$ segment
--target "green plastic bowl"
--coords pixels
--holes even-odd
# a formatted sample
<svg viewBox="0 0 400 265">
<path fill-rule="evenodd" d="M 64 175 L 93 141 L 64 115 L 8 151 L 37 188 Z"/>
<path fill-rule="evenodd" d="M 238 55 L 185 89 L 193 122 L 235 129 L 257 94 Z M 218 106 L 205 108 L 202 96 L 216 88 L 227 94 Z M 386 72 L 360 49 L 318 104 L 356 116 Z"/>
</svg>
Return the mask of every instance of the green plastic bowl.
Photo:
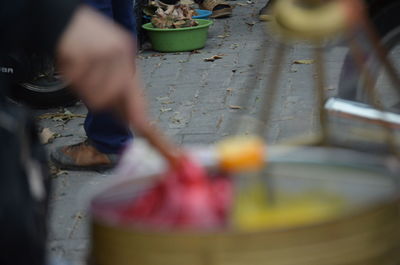
<svg viewBox="0 0 400 265">
<path fill-rule="evenodd" d="M 195 19 L 199 25 L 194 27 L 181 28 L 177 29 L 166 29 L 154 28 L 151 23 L 147 23 L 142 26 L 148 33 L 153 49 L 157 51 L 164 52 L 173 52 L 190 51 L 202 48 L 204 47 L 207 39 L 208 28 L 212 24 L 212 20 L 199 19 Z"/>
</svg>

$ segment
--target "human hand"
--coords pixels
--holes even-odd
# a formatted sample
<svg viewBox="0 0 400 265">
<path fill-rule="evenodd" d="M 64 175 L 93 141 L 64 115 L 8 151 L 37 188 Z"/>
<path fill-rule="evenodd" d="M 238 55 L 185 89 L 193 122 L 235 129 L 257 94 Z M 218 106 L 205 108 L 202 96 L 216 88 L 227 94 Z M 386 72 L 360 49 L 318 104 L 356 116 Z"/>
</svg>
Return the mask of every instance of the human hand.
<svg viewBox="0 0 400 265">
<path fill-rule="evenodd" d="M 149 124 L 146 101 L 142 92 L 139 74 L 135 69 L 134 50 L 134 44 L 130 35 L 112 22 L 87 7 L 80 7 L 60 40 L 57 51 L 58 55 L 59 68 L 65 78 L 71 82 L 72 86 L 80 97 L 91 110 L 108 109 L 117 111 L 137 132 L 143 136 L 175 167 L 178 163 L 180 150 L 169 141 L 153 126 Z"/>
<path fill-rule="evenodd" d="M 365 2 L 358 0 L 341 0 L 341 2 L 346 13 L 348 26 L 352 27 L 357 27 L 366 16 Z"/>
<path fill-rule="evenodd" d="M 106 109 L 114 106 L 130 87 L 135 70 L 135 63 L 134 42 L 130 34 L 109 20 L 88 7 L 82 6 L 76 12 L 67 28 L 58 43 L 57 52 L 59 68 L 66 80 L 70 82 L 72 87 L 89 108 L 93 110 Z"/>
<path fill-rule="evenodd" d="M 142 90 L 142 88 L 139 71 L 136 72 L 130 85 L 130 89 L 127 89 L 118 106 L 118 111 L 123 117 L 126 120 L 135 128 L 135 132 L 146 138 L 148 142 L 156 148 L 169 162 L 171 166 L 176 168 L 180 166 L 184 155 L 181 150 L 160 131 L 155 124 L 151 124 L 148 113 L 147 101 Z"/>
</svg>

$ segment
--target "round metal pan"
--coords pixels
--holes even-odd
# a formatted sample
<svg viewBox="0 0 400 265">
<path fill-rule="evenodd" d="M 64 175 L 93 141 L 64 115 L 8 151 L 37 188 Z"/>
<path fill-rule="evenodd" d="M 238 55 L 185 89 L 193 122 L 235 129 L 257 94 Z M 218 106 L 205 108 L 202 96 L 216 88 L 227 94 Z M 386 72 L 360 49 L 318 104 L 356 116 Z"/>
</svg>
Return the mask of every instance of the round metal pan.
<svg viewBox="0 0 400 265">
<path fill-rule="evenodd" d="M 258 265 L 390 265 L 400 264 L 400 227 L 398 178 L 393 161 L 389 159 L 345 150 L 320 148 L 302 147 L 293 149 L 279 148 L 272 148 L 268 159 L 269 179 L 277 193 L 300 194 L 317 190 L 338 196 L 346 202 L 346 206 L 342 213 L 328 220 L 295 227 L 274 229 L 262 229 L 255 231 L 240 231 L 229 228 L 212 231 L 173 231 L 149 229 L 118 224 L 106 211 L 98 211 L 99 208 L 106 209 L 132 198 L 142 191 L 148 189 L 152 178 L 138 178 L 111 186 L 96 196 L 92 204 L 92 239 L 90 259 L 93 265 Z"/>
</svg>

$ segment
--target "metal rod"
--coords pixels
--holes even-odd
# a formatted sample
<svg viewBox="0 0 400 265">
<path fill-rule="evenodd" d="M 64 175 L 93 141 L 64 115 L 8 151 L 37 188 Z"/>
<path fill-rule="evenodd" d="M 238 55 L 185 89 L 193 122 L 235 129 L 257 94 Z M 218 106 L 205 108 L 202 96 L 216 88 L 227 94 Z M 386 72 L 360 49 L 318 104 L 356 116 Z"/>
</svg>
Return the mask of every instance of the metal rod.
<svg viewBox="0 0 400 265">
<path fill-rule="evenodd" d="M 376 100 L 378 97 L 374 83 L 374 79 L 373 79 L 369 68 L 364 63 L 363 56 L 361 52 L 361 47 L 353 38 L 349 38 L 350 40 L 349 44 L 351 53 L 357 67 L 359 71 L 365 79 L 364 85 L 363 87 L 366 91 L 369 103 L 375 108 L 381 111 L 384 111 L 384 109 L 380 102 Z M 386 140 L 390 151 L 397 156 L 400 157 L 400 155 L 396 150 L 394 134 L 393 129 L 386 125 L 382 124 L 383 128 L 385 129 L 387 133 Z"/>
<path fill-rule="evenodd" d="M 273 107 L 276 94 L 283 65 L 282 63 L 283 59 L 284 61 L 286 48 L 284 44 L 280 43 L 278 47 L 275 55 L 273 61 L 273 66 L 275 66 L 270 72 L 267 76 L 270 81 L 266 85 L 263 96 L 261 102 L 264 102 L 259 113 L 259 118 L 261 122 L 260 123 L 257 130 L 257 134 L 261 137 L 266 137 L 265 134 L 267 131 L 268 125 L 268 121 L 270 120 L 272 113 L 272 107 Z"/>
<path fill-rule="evenodd" d="M 400 95 L 400 78 L 396 69 L 388 57 L 388 52 L 382 45 L 374 27 L 368 19 L 368 18 L 364 17 L 361 24 L 362 27 L 366 33 L 368 38 L 370 41 L 379 59 L 383 65 L 395 89 L 398 93 L 399 97 Z"/>
<path fill-rule="evenodd" d="M 323 48 L 319 46 L 315 48 L 315 55 L 316 63 L 315 61 L 316 85 L 316 90 L 318 99 L 317 104 L 319 112 L 319 118 L 321 129 L 322 135 L 322 139 L 321 145 L 328 145 L 329 135 L 329 131 L 327 119 L 327 114 L 324 105 L 326 97 L 325 92 L 325 72 L 323 60 L 324 60 L 323 52 Z"/>
<path fill-rule="evenodd" d="M 245 110 L 250 107 L 250 102 L 252 98 L 248 93 L 253 91 L 256 86 L 258 80 L 259 70 L 263 68 L 264 64 L 267 54 L 267 42 L 264 38 L 261 44 L 261 49 L 260 53 L 254 53 L 254 57 L 251 62 L 253 62 L 254 67 L 252 69 L 256 70 L 255 71 L 255 76 L 253 77 L 250 75 L 246 78 L 245 83 L 246 85 L 244 91 L 247 95 L 245 96 L 240 97 L 237 103 L 237 105 L 243 107 L 244 111 Z M 228 126 L 228 132 L 233 132 L 231 133 L 236 134 L 239 132 L 241 124 L 240 122 L 231 122 L 230 125 L 230 129 Z"/>
<path fill-rule="evenodd" d="M 278 88 L 279 80 L 281 75 L 283 63 L 282 63 L 285 57 L 286 46 L 284 44 L 280 43 L 277 49 L 274 57 L 272 62 L 275 67 L 271 70 L 267 76 L 270 81 L 266 85 L 263 96 L 262 100 L 263 104 L 260 109 L 259 114 L 260 123 L 257 129 L 257 134 L 261 137 L 267 137 L 265 135 L 269 128 L 268 123 L 272 115 L 272 108 L 275 102 L 276 94 Z M 274 205 L 276 200 L 276 196 L 272 178 L 271 177 L 267 170 L 267 166 L 264 166 L 261 171 L 254 175 L 253 182 L 261 184 L 265 188 L 267 200 L 270 205 Z M 261 176 L 263 176 L 265 180 L 263 183 Z"/>
</svg>

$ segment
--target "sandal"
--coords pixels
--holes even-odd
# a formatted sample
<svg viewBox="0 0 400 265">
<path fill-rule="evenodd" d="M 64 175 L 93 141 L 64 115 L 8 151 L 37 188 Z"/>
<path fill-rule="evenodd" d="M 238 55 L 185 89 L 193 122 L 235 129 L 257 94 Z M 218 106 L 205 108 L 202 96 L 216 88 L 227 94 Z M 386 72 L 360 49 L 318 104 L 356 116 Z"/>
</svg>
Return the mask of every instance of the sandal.
<svg viewBox="0 0 400 265">
<path fill-rule="evenodd" d="M 231 5 L 226 2 L 222 0 L 204 0 L 200 5 L 200 9 L 205 9 L 213 12 L 211 16 L 209 17 L 214 18 L 219 18 L 228 17 L 232 15 L 232 11 L 233 9 Z"/>
</svg>

